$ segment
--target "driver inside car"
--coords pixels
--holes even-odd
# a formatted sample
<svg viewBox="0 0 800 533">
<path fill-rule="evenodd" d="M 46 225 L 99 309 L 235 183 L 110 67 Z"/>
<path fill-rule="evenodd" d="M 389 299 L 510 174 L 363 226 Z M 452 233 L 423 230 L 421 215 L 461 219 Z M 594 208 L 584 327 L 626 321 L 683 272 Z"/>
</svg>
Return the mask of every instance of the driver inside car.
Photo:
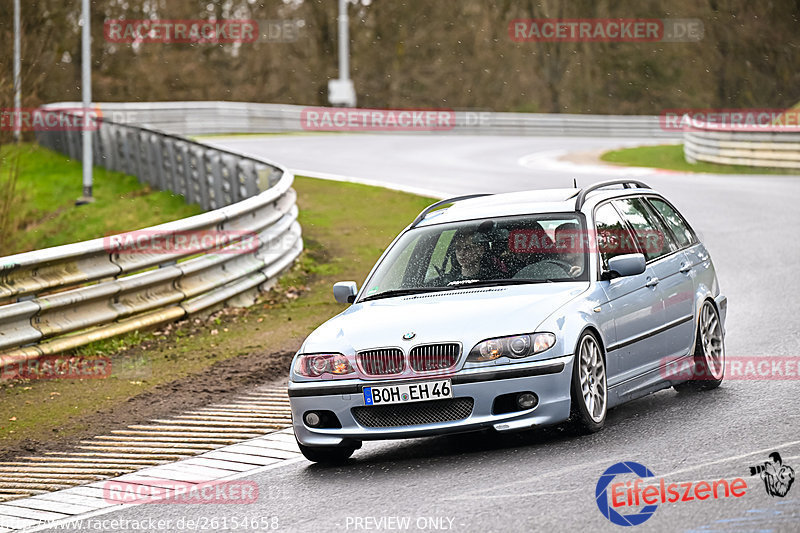
<svg viewBox="0 0 800 533">
<path fill-rule="evenodd" d="M 456 260 L 459 266 L 462 279 L 482 279 L 487 269 L 483 267 L 483 260 L 487 253 L 486 250 L 488 243 L 478 241 L 476 232 L 472 231 L 470 232 L 460 232 L 455 235 L 453 239 L 453 246 Z"/>
<path fill-rule="evenodd" d="M 452 246 L 459 275 L 455 281 L 475 279 L 482 280 L 508 278 L 508 268 L 503 260 L 496 256 L 497 243 L 494 234 L 490 231 L 482 231 L 483 227 L 476 230 L 461 230 L 456 233 L 453 238 Z"/>
<path fill-rule="evenodd" d="M 583 256 L 581 244 L 581 237 L 578 224 L 574 223 L 565 223 L 556 227 L 554 235 L 556 248 L 559 252 L 557 260 L 565 264 L 568 275 L 573 278 L 580 276 L 583 271 Z"/>
</svg>

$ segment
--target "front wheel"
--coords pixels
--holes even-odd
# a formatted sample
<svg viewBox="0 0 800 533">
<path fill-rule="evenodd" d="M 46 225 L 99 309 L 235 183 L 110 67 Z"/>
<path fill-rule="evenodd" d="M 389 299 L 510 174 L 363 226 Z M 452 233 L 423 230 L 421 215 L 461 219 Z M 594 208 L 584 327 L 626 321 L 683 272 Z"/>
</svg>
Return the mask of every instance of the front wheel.
<svg viewBox="0 0 800 533">
<path fill-rule="evenodd" d="M 687 381 L 672 386 L 679 392 L 691 392 L 714 389 L 720 385 L 724 377 L 725 354 L 724 345 L 724 337 L 718 314 L 715 307 L 709 301 L 705 301 L 701 309 L 696 338 L 695 350 L 693 356 L 692 377 Z"/>
<path fill-rule="evenodd" d="M 357 448 L 356 446 L 341 446 L 319 447 L 311 447 L 303 445 L 298 441 L 297 443 L 302 454 L 310 461 L 322 464 L 332 465 L 341 464 L 347 461 L 353 454 Z"/>
<path fill-rule="evenodd" d="M 605 362 L 601 348 L 596 336 L 590 332 L 586 332 L 581 336 L 575 356 L 571 386 L 571 408 L 570 425 L 578 432 L 583 434 L 592 433 L 600 430 L 604 426 L 607 409 L 607 387 Z"/>
</svg>

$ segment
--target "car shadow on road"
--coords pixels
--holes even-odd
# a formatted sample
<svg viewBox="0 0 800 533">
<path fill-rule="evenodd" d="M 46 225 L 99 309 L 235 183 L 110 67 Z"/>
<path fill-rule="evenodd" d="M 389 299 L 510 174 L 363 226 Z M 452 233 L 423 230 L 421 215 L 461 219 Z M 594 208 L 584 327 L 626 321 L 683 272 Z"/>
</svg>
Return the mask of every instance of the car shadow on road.
<svg viewBox="0 0 800 533">
<path fill-rule="evenodd" d="M 605 428 L 601 431 L 590 435 L 579 435 L 565 424 L 539 428 L 513 433 L 499 433 L 494 430 L 392 441 L 366 442 L 348 463 L 334 467 L 309 463 L 304 473 L 313 477 L 328 477 L 332 468 L 336 469 L 338 475 L 346 474 L 360 475 L 369 469 L 372 475 L 389 474 L 396 467 L 454 468 L 477 461 L 502 461 L 508 458 L 541 461 L 563 458 L 567 454 L 579 454 L 592 447 L 606 448 L 612 452 L 622 447 L 652 444 L 653 440 L 671 434 L 677 435 L 685 431 L 687 424 L 703 425 L 708 420 L 731 408 L 730 404 L 735 400 L 735 393 L 724 387 L 701 393 L 677 393 L 670 389 L 629 402 L 609 411 Z"/>
</svg>

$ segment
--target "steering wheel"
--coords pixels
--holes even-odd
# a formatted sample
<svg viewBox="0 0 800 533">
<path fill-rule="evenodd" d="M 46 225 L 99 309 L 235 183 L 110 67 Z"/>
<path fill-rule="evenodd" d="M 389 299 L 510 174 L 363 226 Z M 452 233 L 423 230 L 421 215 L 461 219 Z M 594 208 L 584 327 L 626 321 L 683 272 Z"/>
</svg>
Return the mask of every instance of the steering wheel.
<svg viewBox="0 0 800 533">
<path fill-rule="evenodd" d="M 555 265 L 561 269 L 570 277 L 570 272 L 573 266 L 567 262 L 556 259 L 547 259 L 540 262 L 541 263 L 550 263 Z"/>
</svg>

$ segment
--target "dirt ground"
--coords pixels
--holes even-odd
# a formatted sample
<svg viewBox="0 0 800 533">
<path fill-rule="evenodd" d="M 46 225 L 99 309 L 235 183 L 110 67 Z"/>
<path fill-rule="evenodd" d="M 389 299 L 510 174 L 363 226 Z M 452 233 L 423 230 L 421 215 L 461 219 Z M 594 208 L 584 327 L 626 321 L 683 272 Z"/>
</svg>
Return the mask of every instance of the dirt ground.
<svg viewBox="0 0 800 533">
<path fill-rule="evenodd" d="M 286 384 L 293 351 L 283 351 L 278 353 L 256 352 L 217 362 L 201 372 L 156 387 L 111 408 L 88 414 L 63 426 L 53 428 L 53 437 L 47 441 L 28 439 L 0 451 L 0 461 L 9 461 L 21 455 L 41 454 L 48 451 L 67 451 L 83 440 L 134 424 L 145 423 L 154 418 L 162 418 L 195 408 L 229 400 L 263 384 L 272 382 Z"/>
</svg>

